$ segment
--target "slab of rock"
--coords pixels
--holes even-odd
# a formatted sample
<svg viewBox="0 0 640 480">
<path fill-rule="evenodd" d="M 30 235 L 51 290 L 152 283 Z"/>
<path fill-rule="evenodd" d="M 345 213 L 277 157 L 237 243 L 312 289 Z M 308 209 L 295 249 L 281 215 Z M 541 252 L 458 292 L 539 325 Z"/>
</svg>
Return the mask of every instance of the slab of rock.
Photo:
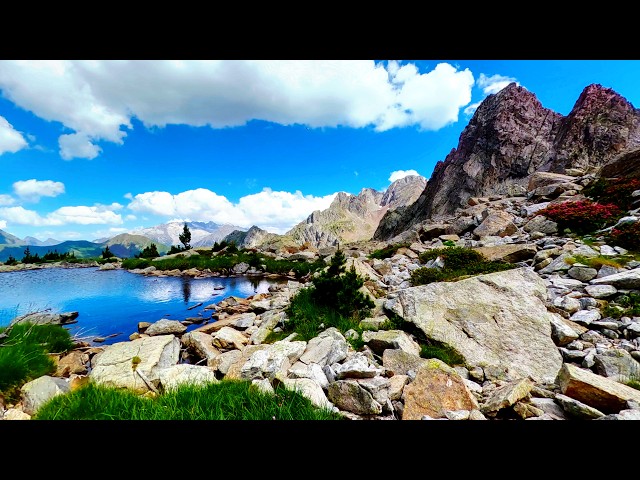
<svg viewBox="0 0 640 480">
<path fill-rule="evenodd" d="M 511 380 L 530 376 L 535 382 L 552 383 L 563 363 L 562 357 L 551 337 L 551 314 L 545 306 L 547 291 L 545 281 L 529 268 L 524 267 L 469 278 L 454 282 L 440 282 L 408 288 L 399 291 L 396 298 L 387 300 L 385 307 L 417 326 L 427 337 L 447 345 L 462 355 L 468 368 L 478 367 L 483 369 L 488 378 Z"/>
<path fill-rule="evenodd" d="M 125 342 L 121 342 L 106 346 L 102 352 L 95 355 L 92 360 L 93 367 L 88 376 L 96 383 L 110 387 L 130 389 L 137 393 L 146 393 L 156 387 L 159 380 L 159 370 L 177 364 L 179 360 L 180 350 L 180 340 L 173 335 L 158 335 Z"/>
<path fill-rule="evenodd" d="M 11 320 L 9 326 L 20 323 L 29 323 L 37 325 L 44 325 L 48 324 L 57 325 L 63 325 L 77 323 L 76 318 L 80 315 L 76 310 L 71 312 L 58 313 L 38 312 L 33 312 L 18 316 Z"/>
<path fill-rule="evenodd" d="M 581 402 L 606 414 L 617 413 L 621 410 L 626 409 L 628 400 L 640 402 L 640 391 L 625 385 L 569 363 L 565 363 L 558 374 L 557 382 L 563 394 Z"/>
</svg>

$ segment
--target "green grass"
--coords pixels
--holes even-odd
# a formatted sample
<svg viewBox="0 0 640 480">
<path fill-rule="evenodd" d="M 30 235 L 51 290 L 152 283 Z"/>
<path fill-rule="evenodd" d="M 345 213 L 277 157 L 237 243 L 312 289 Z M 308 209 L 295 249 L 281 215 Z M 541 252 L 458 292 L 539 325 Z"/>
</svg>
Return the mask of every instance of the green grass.
<svg viewBox="0 0 640 480">
<path fill-rule="evenodd" d="M 342 419 L 340 415 L 314 405 L 300 393 L 285 389 L 282 385 L 275 389 L 275 395 L 264 393 L 247 381 L 222 380 L 218 383 L 202 387 L 186 385 L 162 394 L 155 398 L 147 398 L 128 390 L 102 387 L 91 383 L 72 392 L 54 397 L 39 409 L 32 419 L 57 420 L 103 420 L 107 419 L 130 420 L 185 420 L 189 419 L 216 420 L 272 420 L 331 420 Z M 0 329 L 0 334 L 8 332 L 7 336 L 0 338 L 0 395 L 13 404 L 19 400 L 22 385 L 41 376 L 54 374 L 56 367 L 49 353 L 63 353 L 73 349 L 75 345 L 69 331 L 58 325 L 36 325 L 24 323 Z"/>
<path fill-rule="evenodd" d="M 317 407 L 307 398 L 298 392 L 286 389 L 282 384 L 275 388 L 274 394 L 263 392 L 249 381 L 239 380 L 222 380 L 205 386 L 183 385 L 152 398 L 140 396 L 130 391 L 101 386 L 91 383 L 65 395 L 58 395 L 41 407 L 33 418 L 35 420 L 341 420 L 342 416 L 327 409 Z"/>
<path fill-rule="evenodd" d="M 636 379 L 630 379 L 632 380 L 628 380 L 625 384 L 637 390 L 640 390 L 640 380 Z"/>
<path fill-rule="evenodd" d="M 421 343 L 420 357 L 428 359 L 431 358 L 436 358 L 441 360 L 450 366 L 464 365 L 464 358 L 454 349 L 448 345 L 444 344 L 426 343 Z"/>
<path fill-rule="evenodd" d="M 8 336 L 0 339 L 0 394 L 11 400 L 18 399 L 20 387 L 25 383 L 41 376 L 53 373 L 56 369 L 54 361 L 50 358 L 49 353 L 63 353 L 69 351 L 75 346 L 69 331 L 58 325 L 36 325 L 25 323 L 23 324 L 16 324 L 11 327 L 0 328 L 0 334 L 8 332 Z"/>
<path fill-rule="evenodd" d="M 626 263 L 632 259 L 630 256 L 611 257 L 611 256 L 598 255 L 593 257 L 589 257 L 581 255 L 576 255 L 566 259 L 565 261 L 570 264 L 579 263 L 586 265 L 589 267 L 598 269 L 605 265 L 617 268 L 622 268 Z"/>
</svg>

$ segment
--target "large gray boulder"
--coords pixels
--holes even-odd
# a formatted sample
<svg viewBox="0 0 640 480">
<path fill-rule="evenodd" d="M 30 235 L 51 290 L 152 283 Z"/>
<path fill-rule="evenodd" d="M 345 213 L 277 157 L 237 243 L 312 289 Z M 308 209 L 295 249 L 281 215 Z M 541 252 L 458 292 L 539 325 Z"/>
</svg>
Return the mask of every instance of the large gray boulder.
<svg viewBox="0 0 640 480">
<path fill-rule="evenodd" d="M 138 393 L 145 393 L 156 388 L 159 383 L 159 373 L 162 369 L 178 364 L 181 344 L 179 339 L 173 335 L 160 335 L 151 337 L 143 337 L 132 341 L 116 343 L 106 347 L 104 351 L 96 355 L 93 360 L 94 365 L 89 375 L 92 381 L 98 384 L 118 388 L 126 388 Z"/>
<path fill-rule="evenodd" d="M 385 306 L 408 322 L 412 322 L 429 338 L 449 346 L 462 355 L 467 368 L 482 368 L 487 379 L 514 379 L 530 376 L 535 382 L 552 383 L 562 365 L 562 357 L 552 338 L 551 320 L 554 313 L 549 312 L 544 303 L 547 294 L 545 282 L 531 268 L 523 267 L 474 277 L 454 282 L 439 282 L 400 290 L 396 298 L 386 301 Z"/>
</svg>

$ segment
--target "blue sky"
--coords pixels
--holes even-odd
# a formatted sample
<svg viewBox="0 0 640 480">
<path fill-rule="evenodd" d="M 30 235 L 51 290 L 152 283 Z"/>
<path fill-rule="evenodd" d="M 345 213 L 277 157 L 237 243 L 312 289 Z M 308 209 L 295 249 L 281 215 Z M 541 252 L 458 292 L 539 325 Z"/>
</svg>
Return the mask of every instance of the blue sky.
<svg viewBox="0 0 640 480">
<path fill-rule="evenodd" d="M 640 104 L 640 60 L 434 60 L 225 60 L 219 61 L 171 60 L 0 60 L 0 229 L 20 237 L 93 240 L 174 220 L 211 221 L 247 228 L 253 225 L 282 234 L 315 210 L 327 208 L 336 192 L 358 193 L 363 188 L 386 189 L 392 181 L 412 172 L 429 178 L 436 163 L 457 147 L 459 136 L 481 100 L 513 81 L 535 94 L 544 107 L 567 116 L 584 88 L 594 82 L 615 90 L 637 108 Z"/>
</svg>

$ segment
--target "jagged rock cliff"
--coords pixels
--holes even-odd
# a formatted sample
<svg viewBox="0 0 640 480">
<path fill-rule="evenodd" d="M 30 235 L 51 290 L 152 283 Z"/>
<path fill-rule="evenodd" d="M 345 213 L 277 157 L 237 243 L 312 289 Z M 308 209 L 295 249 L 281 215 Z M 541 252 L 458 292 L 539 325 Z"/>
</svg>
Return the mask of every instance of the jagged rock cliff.
<svg viewBox="0 0 640 480">
<path fill-rule="evenodd" d="M 640 146 L 640 111 L 633 107 L 628 101 L 611 89 L 593 83 L 584 89 L 569 115 L 562 120 L 554 142 L 554 154 L 548 163 L 549 171 L 562 173 L 569 168 L 576 168 L 588 171 L 597 170 L 618 155 Z"/>
<path fill-rule="evenodd" d="M 419 198 L 412 205 L 389 212 L 382 218 L 373 236 L 377 240 L 386 240 L 426 220 L 451 216 L 457 209 L 465 206 L 471 197 L 485 197 L 495 195 L 513 196 L 526 194 L 526 187 L 532 174 L 540 171 L 564 173 L 571 169 L 587 172 L 597 172 L 609 163 L 640 146 L 640 112 L 613 90 L 595 84 L 586 86 L 569 115 L 565 117 L 542 106 L 533 93 L 513 83 L 497 93 L 488 96 L 477 109 L 473 117 L 460 136 L 458 147 L 452 150 L 443 161 L 438 162 L 428 183 Z"/>
</svg>

